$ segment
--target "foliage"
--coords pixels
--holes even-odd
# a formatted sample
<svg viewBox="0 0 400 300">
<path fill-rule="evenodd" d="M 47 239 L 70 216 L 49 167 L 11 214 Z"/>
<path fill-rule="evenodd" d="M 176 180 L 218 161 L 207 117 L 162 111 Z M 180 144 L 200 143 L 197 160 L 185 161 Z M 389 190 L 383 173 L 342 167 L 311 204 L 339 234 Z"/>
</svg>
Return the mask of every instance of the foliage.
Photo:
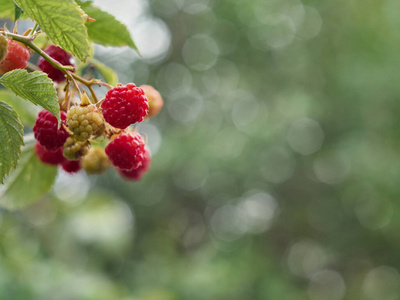
<svg viewBox="0 0 400 300">
<path fill-rule="evenodd" d="M 140 17 L 144 23 L 131 23 L 146 32 L 150 45 L 161 48 L 149 29 L 161 23 L 171 38 L 169 47 L 158 56 L 119 65 L 117 59 L 134 56 L 126 51 L 102 48 L 94 56 L 105 65 L 114 66 L 119 77 L 139 84 L 148 83 L 153 85 L 165 96 L 166 108 L 154 123 L 142 125 L 139 129 L 158 142 L 150 145 L 154 155 L 152 171 L 137 185 L 133 186 L 123 181 L 112 171 L 98 178 L 60 174 L 50 195 L 24 210 L 12 213 L 5 211 L 1 213 L 0 240 L 2 245 L 0 289 L 7 299 L 44 299 L 58 297 L 65 299 L 188 299 L 192 300 L 215 299 L 305 299 L 370 299 L 383 300 L 400 298 L 400 267 L 398 227 L 400 210 L 398 185 L 400 168 L 399 137 L 400 90 L 398 85 L 399 5 L 397 1 L 239 1 L 194 1 L 150 0 L 151 13 L 145 9 Z"/>
<path fill-rule="evenodd" d="M 6 27 L 0 31 L 1 35 L 20 43 L 38 54 L 49 63 L 50 69 L 55 68 L 67 76 L 68 82 L 63 88 L 65 96 L 60 96 L 60 86 L 55 84 L 43 71 L 29 71 L 15 68 L 0 77 L 0 83 L 16 95 L 15 97 L 2 90 L 1 94 L 8 103 L 0 102 L 0 122 L 1 126 L 0 137 L 0 183 L 3 184 L 4 179 L 12 169 L 16 167 L 21 151 L 23 131 L 23 123 L 32 127 L 32 116 L 35 112 L 32 108 L 19 104 L 20 97 L 47 110 L 60 120 L 60 105 L 69 105 L 71 96 L 69 80 L 73 82 L 77 91 L 81 95 L 77 81 L 83 83 L 90 91 L 94 102 L 98 101 L 92 86 L 96 84 L 109 86 L 117 84 L 118 78 L 113 70 L 94 58 L 90 57 L 90 48 L 93 41 L 99 44 L 118 46 L 126 45 L 136 49 L 134 42 L 125 26 L 108 13 L 102 11 L 89 2 L 76 2 L 72 0 L 31 1 L 19 0 L 14 2 L 9 0 L 0 5 L 0 17 L 10 17 L 11 6 L 15 11 L 15 20 L 22 16 L 28 16 L 37 23 L 21 36 L 15 31 L 10 33 Z M 25 165 L 16 170 L 2 187 L 4 191 L 1 204 L 10 209 L 18 208 L 37 200 L 50 190 L 55 177 L 56 171 L 46 172 L 47 168 L 43 167 L 43 178 L 36 178 L 36 182 L 31 180 L 36 170 L 32 169 L 36 162 L 36 157 L 31 157 L 25 161 Z M 41 45 L 45 36 L 55 44 L 74 55 L 82 61 L 75 70 L 71 65 L 64 66 L 40 48 L 34 41 L 41 32 Z M 83 68 L 88 66 L 96 70 L 105 79 L 106 83 L 93 79 L 89 81 L 74 73 L 81 73 Z M 29 155 L 34 156 L 32 148 L 26 147 L 23 152 L 26 157 L 28 148 L 32 150 Z M 94 19 L 87 15 L 78 4 L 82 6 Z M 7 192 L 15 187 L 17 193 Z M 22 121 L 18 115 L 22 114 Z"/>
</svg>

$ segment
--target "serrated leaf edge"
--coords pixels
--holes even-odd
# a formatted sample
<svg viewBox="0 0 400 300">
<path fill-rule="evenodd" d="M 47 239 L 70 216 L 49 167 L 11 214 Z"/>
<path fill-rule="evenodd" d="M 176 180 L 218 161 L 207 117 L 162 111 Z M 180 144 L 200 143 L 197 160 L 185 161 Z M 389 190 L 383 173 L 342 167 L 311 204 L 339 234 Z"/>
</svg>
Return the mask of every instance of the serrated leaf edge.
<svg viewBox="0 0 400 300">
<path fill-rule="evenodd" d="M 13 169 L 15 170 L 20 160 L 20 156 L 22 151 L 22 146 L 26 145 L 24 143 L 23 133 L 22 135 L 14 125 L 12 125 L 5 128 L 8 130 L 6 131 L 10 132 L 9 128 L 12 128 L 17 134 L 17 135 L 21 137 L 22 144 L 20 145 L 19 150 L 16 154 L 17 156 L 15 159 L 15 165 L 8 170 L 4 175 L 3 178 L 0 178 L 0 184 L 4 184 L 4 180 L 10 173 Z M 10 110 L 15 113 L 16 117 L 16 120 L 21 126 L 23 130 L 23 126 L 19 116 L 13 109 L 11 106 L 6 103 L 2 101 L 0 101 L 0 105 L 4 104 L 4 106 L 5 108 Z M 10 133 L 8 135 L 11 140 L 11 135 Z"/>
</svg>

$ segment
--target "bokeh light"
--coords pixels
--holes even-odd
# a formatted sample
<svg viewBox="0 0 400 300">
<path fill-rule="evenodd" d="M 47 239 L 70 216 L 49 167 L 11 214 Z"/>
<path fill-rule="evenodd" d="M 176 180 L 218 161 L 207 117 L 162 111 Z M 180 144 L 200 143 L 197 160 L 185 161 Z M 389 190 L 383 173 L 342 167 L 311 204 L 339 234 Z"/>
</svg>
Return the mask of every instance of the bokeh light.
<svg viewBox="0 0 400 300">
<path fill-rule="evenodd" d="M 396 0 L 376 1 L 236 0 L 232 1 L 193 0 L 94 0 L 94 4 L 116 16 L 130 31 L 140 53 L 126 47 L 95 46 L 95 58 L 115 70 L 120 83 L 150 84 L 159 90 L 164 100 L 164 106 L 159 115 L 132 127 L 143 135 L 152 154 L 151 170 L 138 182 L 124 182 L 113 169 L 100 176 L 88 176 L 81 172 L 71 176 L 60 170 L 51 192 L 35 204 L 16 212 L 0 210 L 0 299 L 43 299 L 206 300 L 210 299 L 377 300 L 400 299 L 399 217 L 400 135 L 400 89 L 398 85 L 400 5 Z M 31 21 L 19 20 L 18 31 L 23 32 L 32 25 Z M 1 20 L 10 30 L 14 25 L 11 20 Z M 96 89 L 102 98 L 107 88 Z M 0 198 L 7 192 L 0 185 Z"/>
</svg>

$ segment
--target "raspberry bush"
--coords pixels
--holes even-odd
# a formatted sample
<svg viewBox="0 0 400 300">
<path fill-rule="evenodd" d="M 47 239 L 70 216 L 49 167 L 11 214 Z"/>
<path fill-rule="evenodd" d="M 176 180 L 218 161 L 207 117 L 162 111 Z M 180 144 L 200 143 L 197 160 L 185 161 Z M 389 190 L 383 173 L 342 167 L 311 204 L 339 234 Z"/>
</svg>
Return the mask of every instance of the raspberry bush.
<svg viewBox="0 0 400 300">
<path fill-rule="evenodd" d="M 137 181 L 146 173 L 150 166 L 151 156 L 144 139 L 136 130 L 135 125 L 154 116 L 160 111 L 163 104 L 161 96 L 153 87 L 146 85 L 139 87 L 132 82 L 118 83 L 116 73 L 93 58 L 93 44 L 98 43 L 107 46 L 128 46 L 137 50 L 127 28 L 108 13 L 97 8 L 89 1 L 60 0 L 55 6 L 53 1 L 37 0 L 33 2 L 25 0 L 15 0 L 16 10 L 26 17 L 35 21 L 34 26 L 21 34 L 15 28 L 12 33 L 5 27 L 0 30 L 0 75 L 0 83 L 12 93 L 43 108 L 37 116 L 34 124 L 23 124 L 19 116 L 13 108 L 0 100 L 0 184 L 11 185 L 19 185 L 15 180 L 24 180 L 24 189 L 31 190 L 33 196 L 24 205 L 34 201 L 50 189 L 57 173 L 61 169 L 68 173 L 85 172 L 89 174 L 101 174 L 111 167 L 126 180 Z M 34 184 L 30 176 L 41 176 L 43 173 L 43 184 Z M 28 172 L 27 177 L 7 176 L 11 172 Z M 0 199 L 0 204 L 10 209 L 16 208 L 10 200 L 3 204 Z M 117 28 L 121 33 L 117 35 L 103 28 Z M 47 37 L 47 42 L 35 39 L 40 35 Z M 16 196 L 6 195 L 8 199 L 19 201 Z M 60 16 L 68 16 L 68 22 L 64 22 Z M 33 133 L 24 136 L 24 132 L 30 132 L 31 125 Z M 24 157 L 18 164 L 20 155 Z M 104 79 L 92 77 L 99 75 Z M 91 13 L 96 15 L 92 19 Z"/>
</svg>

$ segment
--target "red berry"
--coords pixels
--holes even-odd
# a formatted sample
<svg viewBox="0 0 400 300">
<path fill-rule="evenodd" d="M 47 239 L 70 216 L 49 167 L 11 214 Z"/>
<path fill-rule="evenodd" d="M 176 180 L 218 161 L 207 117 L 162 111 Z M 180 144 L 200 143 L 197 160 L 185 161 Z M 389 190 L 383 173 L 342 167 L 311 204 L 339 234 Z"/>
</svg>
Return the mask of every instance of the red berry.
<svg viewBox="0 0 400 300">
<path fill-rule="evenodd" d="M 131 170 L 135 168 L 139 167 L 142 162 L 144 156 L 145 148 L 145 144 L 141 136 L 137 133 L 133 133 L 131 134 L 122 134 L 113 139 L 110 143 L 106 146 L 105 151 L 111 162 L 114 166 L 119 168 L 123 170 Z"/>
<path fill-rule="evenodd" d="M 148 101 L 143 90 L 132 83 L 125 86 L 118 86 L 108 91 L 105 97 L 105 99 L 101 106 L 105 120 L 111 125 L 117 128 L 124 129 L 130 125 L 139 122 L 141 122 L 146 115 L 149 108 Z"/>
<path fill-rule="evenodd" d="M 9 39 L 8 43 L 8 47 L 7 54 L 4 59 L 0 62 L 0 74 L 4 74 L 15 69 L 24 69 L 27 65 L 30 55 L 29 51 L 21 44 L 15 41 Z"/>
<path fill-rule="evenodd" d="M 56 117 L 48 111 L 42 110 L 38 115 L 34 127 L 33 126 L 34 135 L 38 142 L 48 150 L 53 151 L 63 146 L 66 140 L 70 136 L 63 126 L 66 125 L 66 113 L 62 111 L 61 116 L 62 123 L 60 129 L 58 126 L 58 121 Z"/>
<path fill-rule="evenodd" d="M 81 168 L 80 160 L 65 160 L 61 165 L 61 166 L 66 172 L 70 173 L 74 173 L 78 172 Z"/>
<path fill-rule="evenodd" d="M 65 159 L 63 155 L 63 150 L 64 149 L 60 148 L 54 151 L 49 151 L 47 150 L 37 142 L 36 142 L 35 146 L 36 154 L 40 161 L 47 164 L 53 165 L 57 165 L 65 161 Z"/>
<path fill-rule="evenodd" d="M 74 66 L 72 55 L 68 53 L 63 49 L 55 45 L 51 45 L 43 51 L 60 63 L 65 66 Z M 49 75 L 47 76 L 55 82 L 59 83 L 65 81 L 65 74 L 60 70 L 54 67 L 47 61 L 42 57 L 40 57 L 38 63 L 38 68 Z"/>
<path fill-rule="evenodd" d="M 145 173 L 146 173 L 150 166 L 151 162 L 151 156 L 149 151 L 146 146 L 144 156 L 142 162 L 140 166 L 134 169 L 130 170 L 118 170 L 119 174 L 123 177 L 128 180 L 136 181 L 140 180 Z"/>
</svg>

